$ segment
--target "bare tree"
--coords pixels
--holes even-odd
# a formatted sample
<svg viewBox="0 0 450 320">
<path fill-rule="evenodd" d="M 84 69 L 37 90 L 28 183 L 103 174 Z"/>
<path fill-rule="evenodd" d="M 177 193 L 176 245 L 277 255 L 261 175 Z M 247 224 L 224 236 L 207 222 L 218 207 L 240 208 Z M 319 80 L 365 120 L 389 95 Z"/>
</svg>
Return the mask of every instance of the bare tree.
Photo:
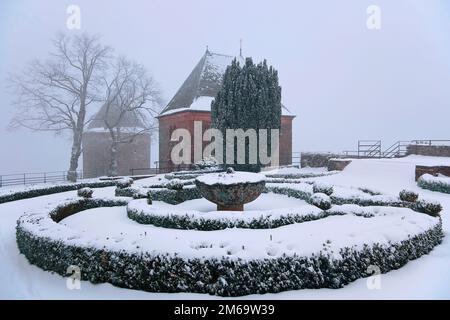
<svg viewBox="0 0 450 320">
<path fill-rule="evenodd" d="M 67 178 L 71 181 L 76 181 L 77 177 L 76 171 L 78 166 L 78 161 L 82 151 L 82 139 L 85 126 L 89 120 L 87 116 L 87 109 L 93 102 L 98 101 L 98 94 L 111 52 L 110 48 L 102 45 L 98 37 L 85 34 L 68 37 L 60 33 L 53 42 L 55 50 L 48 61 L 33 61 L 24 73 L 10 77 L 11 84 L 17 98 L 14 102 L 17 111 L 11 122 L 11 127 L 24 127 L 36 131 L 52 131 L 58 134 L 65 132 L 70 132 L 72 136 L 72 144 L 69 168 Z"/>
<path fill-rule="evenodd" d="M 144 67 L 123 57 L 119 57 L 111 68 L 109 79 L 104 79 L 106 90 L 105 99 L 103 107 L 104 112 L 101 115 L 105 127 L 108 131 L 111 139 L 110 152 L 110 160 L 108 174 L 116 177 L 118 166 L 117 158 L 119 145 L 126 143 L 131 143 L 140 136 L 147 134 L 152 135 L 157 128 L 155 117 L 159 112 L 162 104 L 161 95 L 157 85 L 151 76 L 148 75 Z"/>
</svg>

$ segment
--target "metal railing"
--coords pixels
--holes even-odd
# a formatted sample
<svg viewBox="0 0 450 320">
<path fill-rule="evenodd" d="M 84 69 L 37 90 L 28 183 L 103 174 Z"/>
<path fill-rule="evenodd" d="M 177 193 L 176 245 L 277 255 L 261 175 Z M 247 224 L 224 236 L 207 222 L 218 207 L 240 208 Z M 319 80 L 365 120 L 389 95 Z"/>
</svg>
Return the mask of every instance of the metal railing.
<svg viewBox="0 0 450 320">
<path fill-rule="evenodd" d="M 358 140 L 358 149 L 353 151 L 343 151 L 343 157 L 370 158 L 385 158 L 402 157 L 407 155 L 408 151 L 408 147 L 413 146 L 427 146 L 450 145 L 450 140 L 441 140 L 419 139 L 414 140 L 404 141 L 398 141 L 393 144 L 382 152 L 382 145 L 381 140 Z"/>
<path fill-rule="evenodd" d="M 358 140 L 358 145 L 357 150 L 353 151 L 343 151 L 343 155 L 346 156 L 356 157 L 361 158 L 370 158 L 381 157 L 382 155 L 381 144 L 381 140 Z"/>
<path fill-rule="evenodd" d="M 67 171 L 56 171 L 52 172 L 27 173 L 12 174 L 8 174 L 0 175 L 0 187 L 18 185 L 22 185 L 42 183 L 61 182 L 67 181 Z M 78 179 L 83 179 L 83 173 L 81 170 L 77 172 Z"/>
<path fill-rule="evenodd" d="M 432 146 L 445 145 L 450 146 L 450 140 L 430 140 L 424 139 L 426 140 L 411 140 L 410 143 L 412 145 L 419 145 Z"/>
<path fill-rule="evenodd" d="M 142 168 L 134 168 L 130 169 L 130 172 L 132 176 L 139 175 L 149 175 L 167 173 L 179 171 L 192 170 L 194 169 L 193 165 L 185 165 L 187 164 L 179 165 L 175 165 L 170 162 L 164 162 L 156 161 L 154 167 Z"/>
<path fill-rule="evenodd" d="M 300 166 L 301 164 L 301 152 L 292 152 L 292 158 L 291 163 L 292 165 L 296 165 Z"/>
<path fill-rule="evenodd" d="M 381 153 L 384 158 L 390 158 L 406 156 L 408 150 L 408 146 L 411 145 L 411 141 L 397 141 L 392 145 Z"/>
</svg>

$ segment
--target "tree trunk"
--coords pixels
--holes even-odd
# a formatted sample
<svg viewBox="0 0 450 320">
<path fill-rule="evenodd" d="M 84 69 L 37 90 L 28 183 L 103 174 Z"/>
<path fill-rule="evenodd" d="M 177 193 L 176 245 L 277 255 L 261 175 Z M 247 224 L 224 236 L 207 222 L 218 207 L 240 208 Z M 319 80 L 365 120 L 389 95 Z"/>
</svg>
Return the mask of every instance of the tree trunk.
<svg viewBox="0 0 450 320">
<path fill-rule="evenodd" d="M 110 149 L 110 163 L 108 173 L 109 176 L 117 176 L 118 174 L 118 164 L 117 160 L 118 148 L 118 143 L 117 139 L 113 138 Z"/>
<path fill-rule="evenodd" d="M 86 91 L 87 83 L 81 92 L 80 106 L 80 110 L 78 116 L 75 129 L 74 127 L 72 150 L 71 154 L 69 170 L 67 175 L 67 179 L 72 182 L 77 182 L 77 173 L 76 171 L 78 167 L 78 161 L 81 154 L 82 148 L 82 139 L 84 131 L 86 111 Z"/>
<path fill-rule="evenodd" d="M 76 131 L 73 136 L 72 149 L 71 153 L 69 169 L 67 175 L 67 180 L 72 182 L 76 182 L 77 180 L 77 175 L 78 161 L 81 154 L 81 149 L 82 133 L 78 131 Z"/>
</svg>

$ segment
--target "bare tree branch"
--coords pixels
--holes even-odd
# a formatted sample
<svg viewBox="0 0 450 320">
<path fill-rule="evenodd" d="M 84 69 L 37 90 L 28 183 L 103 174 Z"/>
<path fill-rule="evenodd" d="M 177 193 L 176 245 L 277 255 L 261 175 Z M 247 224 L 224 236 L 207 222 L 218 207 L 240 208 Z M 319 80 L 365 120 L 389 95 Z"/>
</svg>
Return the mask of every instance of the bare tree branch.
<svg viewBox="0 0 450 320">
<path fill-rule="evenodd" d="M 153 78 L 148 75 L 144 67 L 121 56 L 112 66 L 108 78 L 103 79 L 105 85 L 104 112 L 101 116 L 105 127 L 109 133 L 111 138 L 109 175 L 117 175 L 117 154 L 119 144 L 127 143 L 131 143 L 144 134 L 151 134 L 157 130 L 155 117 L 161 108 L 162 104 L 161 94 L 159 89 Z M 134 119 L 135 123 L 126 123 L 126 119 Z"/>
<path fill-rule="evenodd" d="M 81 142 L 87 120 L 86 119 L 87 107 L 93 103 L 99 101 L 99 93 L 102 89 L 100 80 L 107 71 L 111 49 L 101 44 L 98 37 L 85 34 L 68 37 L 60 33 L 53 41 L 55 51 L 50 55 L 50 59 L 46 61 L 35 61 L 29 64 L 28 68 L 21 74 L 10 76 L 10 88 L 14 91 L 16 98 L 13 103 L 16 108 L 16 113 L 10 123 L 11 128 L 23 127 L 35 131 L 52 131 L 56 133 L 67 131 L 72 132 L 72 147 L 68 177 L 71 181 L 76 180 L 76 171 L 81 153 Z"/>
</svg>

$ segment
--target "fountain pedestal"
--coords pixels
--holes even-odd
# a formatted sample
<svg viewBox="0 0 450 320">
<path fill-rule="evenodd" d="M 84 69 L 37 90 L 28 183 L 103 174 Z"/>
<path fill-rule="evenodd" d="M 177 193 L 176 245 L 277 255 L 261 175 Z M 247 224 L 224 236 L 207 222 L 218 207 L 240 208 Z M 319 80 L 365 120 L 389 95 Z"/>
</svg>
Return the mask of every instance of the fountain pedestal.
<svg viewBox="0 0 450 320">
<path fill-rule="evenodd" d="M 244 210 L 244 206 L 243 204 L 235 205 L 225 205 L 217 204 L 217 211 L 242 211 Z"/>
<path fill-rule="evenodd" d="M 207 174 L 199 177 L 194 181 L 201 195 L 208 200 L 216 204 L 218 211 L 244 211 L 244 204 L 245 204 L 257 199 L 264 189 L 265 185 L 265 176 L 260 174 L 245 172 L 236 172 L 230 168 L 224 173 L 217 173 Z"/>
</svg>

